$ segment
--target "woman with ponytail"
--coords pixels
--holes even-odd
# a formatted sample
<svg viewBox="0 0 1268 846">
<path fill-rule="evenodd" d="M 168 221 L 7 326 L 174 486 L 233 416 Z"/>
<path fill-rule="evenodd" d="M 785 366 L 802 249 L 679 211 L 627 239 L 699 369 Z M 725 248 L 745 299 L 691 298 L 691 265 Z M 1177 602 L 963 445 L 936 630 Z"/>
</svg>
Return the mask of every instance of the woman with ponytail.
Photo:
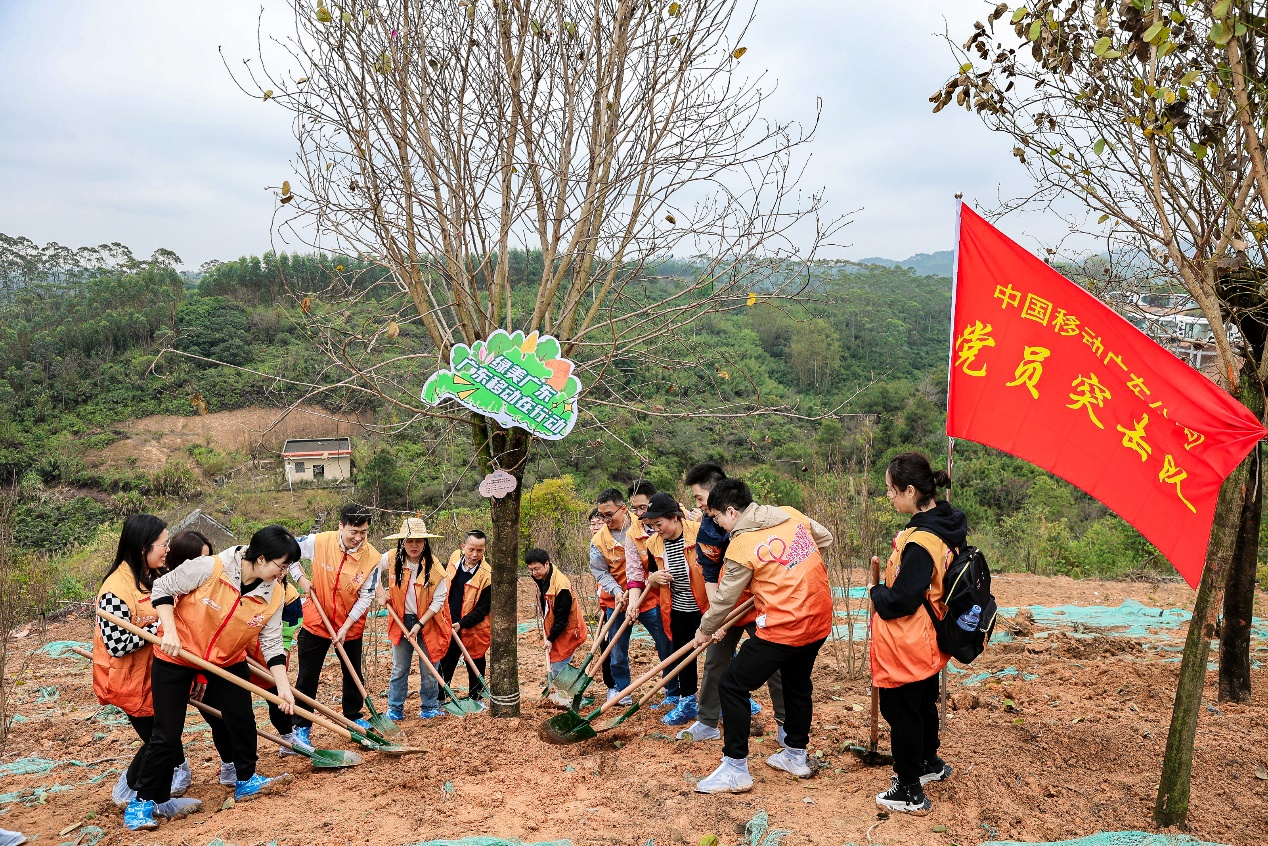
<svg viewBox="0 0 1268 846">
<path fill-rule="evenodd" d="M 938 756 L 939 728 L 937 705 L 940 673 L 949 658 L 939 650 L 933 620 L 945 616 L 943 576 L 957 549 L 963 548 L 967 534 L 966 517 L 947 502 L 937 500 L 937 492 L 950 486 L 950 478 L 945 471 L 934 471 L 925 455 L 909 451 L 894 458 L 886 469 L 887 496 L 897 512 L 912 516 L 906 528 L 896 536 L 880 583 L 869 586 L 874 609 L 870 655 L 873 685 L 877 688 L 880 710 L 890 725 L 894 770 L 891 787 L 876 796 L 877 804 L 886 809 L 921 814 L 932 808 L 922 786 L 950 777 L 953 769 Z M 879 557 L 872 557 L 874 571 L 879 565 Z"/>
<path fill-rule="evenodd" d="M 425 522 L 418 518 L 407 518 L 398 533 L 386 536 L 384 540 L 397 540 L 396 551 L 383 554 L 379 571 L 387 573 L 389 587 L 385 595 L 380 591 L 380 602 L 391 607 L 413 637 L 421 643 L 433 664 L 439 663 L 449 648 L 451 622 L 447 601 L 447 581 L 444 568 L 433 555 L 429 540 L 441 537 L 428 532 Z M 389 622 L 389 637 L 393 644 L 393 664 L 388 693 L 388 718 L 394 721 L 403 720 L 414 648 L 394 619 Z M 438 704 L 439 686 L 432 673 L 426 670 L 420 656 L 420 719 L 439 717 L 444 713 Z"/>
</svg>

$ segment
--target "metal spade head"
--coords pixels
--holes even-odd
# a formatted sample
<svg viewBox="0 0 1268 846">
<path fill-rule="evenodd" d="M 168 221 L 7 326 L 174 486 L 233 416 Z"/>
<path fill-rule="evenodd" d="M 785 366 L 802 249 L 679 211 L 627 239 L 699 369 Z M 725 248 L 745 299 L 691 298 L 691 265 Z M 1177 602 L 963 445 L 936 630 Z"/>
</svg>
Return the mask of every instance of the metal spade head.
<svg viewBox="0 0 1268 846">
<path fill-rule="evenodd" d="M 312 766 L 320 768 L 341 768 L 359 765 L 363 759 L 355 752 L 343 750 L 313 749 L 309 753 L 296 749 L 298 753 L 309 758 Z"/>
<path fill-rule="evenodd" d="M 447 698 L 441 705 L 442 709 L 451 715 L 461 717 L 471 714 L 479 713 L 486 708 L 477 700 L 467 699 Z"/>
<path fill-rule="evenodd" d="M 538 734 L 546 742 L 563 745 L 575 743 L 594 736 L 594 732 L 590 725 L 589 719 L 597 715 L 592 713 L 589 718 L 583 717 L 573 709 L 547 719 L 540 724 Z"/>
<path fill-rule="evenodd" d="M 369 720 L 374 732 L 385 738 L 392 737 L 403 736 L 403 730 L 395 723 L 384 715 L 377 712 L 368 698 L 366 701 L 370 714 Z"/>
<path fill-rule="evenodd" d="M 581 669 L 568 665 L 557 674 L 550 678 L 542 692 L 542 699 L 549 698 L 552 693 L 558 694 L 566 699 L 574 696 L 576 692 L 576 687 L 581 681 L 583 677 L 589 678 Z"/>
<path fill-rule="evenodd" d="M 596 732 L 611 730 L 633 716 L 640 708 L 642 702 L 636 702 L 623 712 L 612 718 L 600 723 L 590 735 L 592 738 Z"/>
</svg>

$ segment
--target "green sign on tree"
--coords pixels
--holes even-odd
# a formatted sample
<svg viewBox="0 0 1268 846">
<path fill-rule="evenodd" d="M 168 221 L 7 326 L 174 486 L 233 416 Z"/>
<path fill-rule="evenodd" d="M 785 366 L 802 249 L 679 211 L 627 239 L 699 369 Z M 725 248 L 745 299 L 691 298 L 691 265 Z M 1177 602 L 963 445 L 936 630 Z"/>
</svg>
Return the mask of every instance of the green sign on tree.
<svg viewBox="0 0 1268 846">
<path fill-rule="evenodd" d="M 471 345 L 455 344 L 451 350 L 450 367 L 438 371 L 429 377 L 422 390 L 421 399 L 434 406 L 450 396 L 467 408 L 492 418 L 505 427 L 518 426 L 543 439 L 557 440 L 566 436 L 572 429 L 577 417 L 576 399 L 581 387 L 579 379 L 572 374 L 573 362 L 560 357 L 560 346 L 556 338 L 534 332 L 526 337 L 519 330 L 512 334 L 497 329 L 488 339 Z"/>
</svg>

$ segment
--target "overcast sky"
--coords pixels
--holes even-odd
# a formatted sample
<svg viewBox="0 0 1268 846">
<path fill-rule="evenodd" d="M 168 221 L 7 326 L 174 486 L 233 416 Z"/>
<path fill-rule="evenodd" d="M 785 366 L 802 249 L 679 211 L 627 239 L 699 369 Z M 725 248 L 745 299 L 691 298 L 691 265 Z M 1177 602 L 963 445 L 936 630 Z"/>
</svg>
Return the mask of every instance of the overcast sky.
<svg viewBox="0 0 1268 846">
<path fill-rule="evenodd" d="M 253 54 L 259 4 L 234 0 L 208 3 L 132 0 L 97 2 L 0 0 L 0 232 L 77 247 L 119 240 L 144 257 L 160 246 L 174 250 L 188 266 L 268 250 L 273 197 L 264 187 L 288 177 L 294 144 L 284 110 L 241 94 L 220 61 L 220 47 L 234 65 Z M 805 184 L 825 188 L 832 211 L 855 212 L 834 255 L 849 258 L 907 256 L 953 248 L 955 191 L 985 206 L 1026 191 L 1028 182 L 1005 140 L 986 131 L 975 117 L 953 107 L 933 116 L 926 98 L 945 81 L 955 62 L 937 35 L 947 26 L 962 41 L 992 5 L 973 0 L 914 0 L 900 5 L 858 0 L 765 0 L 746 43 L 745 67 L 767 69 L 780 86 L 767 114 L 774 118 L 811 118 L 817 97 L 825 108 Z M 276 4 L 264 19 L 283 29 L 286 9 Z M 1022 223 L 1004 229 L 1022 237 Z M 1049 222 L 1026 220 L 1042 230 Z"/>
</svg>

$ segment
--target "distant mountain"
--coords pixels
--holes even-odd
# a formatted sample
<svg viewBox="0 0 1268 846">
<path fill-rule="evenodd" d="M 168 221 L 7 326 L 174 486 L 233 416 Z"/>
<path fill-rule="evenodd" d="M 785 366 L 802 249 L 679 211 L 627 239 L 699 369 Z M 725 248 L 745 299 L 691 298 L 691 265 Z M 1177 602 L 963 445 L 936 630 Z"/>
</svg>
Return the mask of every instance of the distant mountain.
<svg viewBox="0 0 1268 846">
<path fill-rule="evenodd" d="M 952 273 L 953 259 L 953 251 L 941 251 L 932 254 L 920 253 L 903 260 L 895 260 L 877 257 L 864 258 L 858 261 L 863 264 L 872 264 L 890 267 L 902 266 L 912 268 L 918 276 L 941 276 L 950 277 Z"/>
</svg>

